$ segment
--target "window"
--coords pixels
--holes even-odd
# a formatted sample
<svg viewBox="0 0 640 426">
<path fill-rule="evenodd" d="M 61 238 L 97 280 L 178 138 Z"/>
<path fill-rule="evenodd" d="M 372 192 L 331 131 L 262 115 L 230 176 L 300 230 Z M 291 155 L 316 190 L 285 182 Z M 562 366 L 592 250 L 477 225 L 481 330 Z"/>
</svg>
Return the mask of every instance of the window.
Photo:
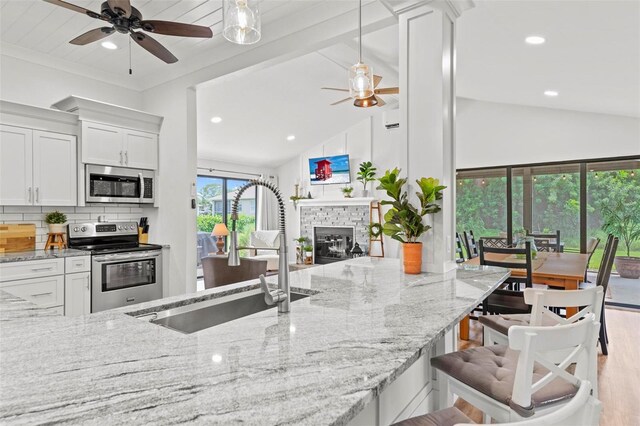
<svg viewBox="0 0 640 426">
<path fill-rule="evenodd" d="M 506 169 L 493 169 L 489 170 L 459 172 L 457 176 L 457 192 L 456 205 L 457 230 L 461 233 L 467 230 L 473 230 L 476 237 L 506 237 L 507 228 L 506 187 Z"/>
</svg>

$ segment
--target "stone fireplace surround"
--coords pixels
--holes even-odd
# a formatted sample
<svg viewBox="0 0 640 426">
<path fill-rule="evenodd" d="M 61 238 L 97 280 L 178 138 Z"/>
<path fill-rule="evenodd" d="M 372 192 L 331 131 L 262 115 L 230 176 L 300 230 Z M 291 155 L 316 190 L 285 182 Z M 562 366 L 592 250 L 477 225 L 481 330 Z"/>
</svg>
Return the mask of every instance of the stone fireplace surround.
<svg viewBox="0 0 640 426">
<path fill-rule="evenodd" d="M 368 228 L 370 219 L 369 216 L 369 202 L 358 204 L 345 204 L 331 205 L 329 200 L 326 204 L 320 205 L 305 206 L 299 205 L 300 225 L 300 235 L 307 238 L 309 242 L 312 242 L 314 237 L 313 228 L 318 226 L 355 227 L 355 240 L 366 254 L 368 254 L 369 244 L 369 233 Z"/>
</svg>

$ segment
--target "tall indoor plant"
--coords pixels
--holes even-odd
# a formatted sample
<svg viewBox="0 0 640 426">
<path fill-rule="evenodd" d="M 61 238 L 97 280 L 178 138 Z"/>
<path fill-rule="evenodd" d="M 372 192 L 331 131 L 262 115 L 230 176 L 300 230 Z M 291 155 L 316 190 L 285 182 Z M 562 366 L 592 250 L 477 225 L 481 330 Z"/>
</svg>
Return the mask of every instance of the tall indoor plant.
<svg viewBox="0 0 640 426">
<path fill-rule="evenodd" d="M 602 207 L 602 214 L 604 222 L 602 228 L 605 232 L 609 232 L 619 238 L 624 244 L 627 256 L 615 256 L 615 262 L 616 269 L 622 278 L 629 278 L 636 279 L 640 278 L 640 257 L 631 257 L 631 245 L 640 239 L 640 207 L 634 203 L 624 203 L 620 200 L 614 208 L 607 206 Z"/>
<path fill-rule="evenodd" d="M 377 189 L 385 190 L 391 201 L 384 200 L 380 203 L 384 205 L 390 205 L 391 209 L 384 215 L 383 233 L 402 243 L 403 251 L 403 264 L 405 273 L 414 274 L 420 273 L 422 265 L 422 243 L 417 239 L 432 227 L 423 223 L 423 217 L 428 214 L 434 214 L 440 211 L 441 207 L 436 201 L 442 199 L 442 192 L 447 186 L 441 186 L 438 179 L 422 177 L 416 181 L 420 190 L 416 194 L 419 201 L 419 206 L 415 206 L 410 203 L 408 192 L 403 188 L 408 179 L 399 177 L 400 169 L 387 170 L 379 180 L 380 184 Z"/>
<path fill-rule="evenodd" d="M 368 193 L 367 188 L 368 183 L 376 180 L 375 175 L 377 170 L 370 161 L 362 162 L 359 166 L 359 170 L 357 173 L 357 180 L 363 184 L 363 197 L 368 197 Z"/>
</svg>

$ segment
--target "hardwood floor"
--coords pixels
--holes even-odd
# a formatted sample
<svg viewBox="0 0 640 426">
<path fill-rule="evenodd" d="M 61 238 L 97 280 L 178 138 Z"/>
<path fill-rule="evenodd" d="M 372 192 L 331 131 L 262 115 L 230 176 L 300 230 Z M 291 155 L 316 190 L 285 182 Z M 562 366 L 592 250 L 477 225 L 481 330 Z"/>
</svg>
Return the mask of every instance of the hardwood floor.
<svg viewBox="0 0 640 426">
<path fill-rule="evenodd" d="M 599 397 L 603 405 L 603 409 L 600 422 L 601 426 L 632 426 L 640 425 L 640 328 L 638 324 L 640 320 L 640 312 L 607 308 L 606 313 L 607 326 L 610 342 L 608 346 L 609 355 L 605 356 L 600 353 L 598 357 Z M 469 341 L 458 341 L 459 348 L 464 349 L 482 345 L 482 328 L 477 321 L 471 321 Z M 477 423 L 482 423 L 482 413 L 475 407 L 460 398 L 455 405 Z"/>
</svg>

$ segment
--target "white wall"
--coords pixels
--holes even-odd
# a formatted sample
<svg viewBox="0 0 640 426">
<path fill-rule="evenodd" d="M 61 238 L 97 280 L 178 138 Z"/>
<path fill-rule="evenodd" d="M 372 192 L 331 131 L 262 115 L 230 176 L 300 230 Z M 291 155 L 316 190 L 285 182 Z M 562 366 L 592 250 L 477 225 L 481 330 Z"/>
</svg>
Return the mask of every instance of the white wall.
<svg viewBox="0 0 640 426">
<path fill-rule="evenodd" d="M 48 108 L 54 103 L 71 95 L 84 97 L 135 109 L 141 109 L 142 103 L 141 92 L 133 90 L 80 75 L 37 64 L 20 59 L 5 55 L 0 55 L 0 98 L 9 101 Z"/>
<path fill-rule="evenodd" d="M 340 189 L 345 185 L 310 185 L 308 158 L 344 154 L 350 155 L 351 184 L 354 188 L 354 196 L 360 196 L 363 188 L 361 183 L 356 181 L 358 166 L 362 161 L 372 161 L 374 166 L 378 168 L 378 176 L 382 175 L 386 169 L 397 167 L 400 163 L 400 154 L 397 148 L 400 141 L 400 131 L 396 129 L 385 129 L 383 121 L 383 113 L 380 111 L 289 161 L 276 170 L 281 190 L 286 198 L 294 194 L 294 184 L 300 183 L 303 191 L 300 195 L 305 195 L 310 191 L 313 198 L 322 199 L 334 199 L 343 197 Z M 293 204 L 289 203 L 286 212 L 288 245 L 295 238 L 299 236 L 300 230 L 299 215 Z M 398 257 L 399 251 L 397 243 L 385 237 L 385 254 L 389 257 Z M 296 260 L 294 250 L 289 250 L 290 261 Z M 379 198 L 385 194 L 379 190 L 372 193 Z M 375 188 L 376 182 L 367 186 L 370 191 Z"/>
<path fill-rule="evenodd" d="M 640 155 L 640 119 L 620 116 L 488 102 L 462 98 L 457 98 L 457 169 L 503 165 L 636 155 Z"/>
</svg>

